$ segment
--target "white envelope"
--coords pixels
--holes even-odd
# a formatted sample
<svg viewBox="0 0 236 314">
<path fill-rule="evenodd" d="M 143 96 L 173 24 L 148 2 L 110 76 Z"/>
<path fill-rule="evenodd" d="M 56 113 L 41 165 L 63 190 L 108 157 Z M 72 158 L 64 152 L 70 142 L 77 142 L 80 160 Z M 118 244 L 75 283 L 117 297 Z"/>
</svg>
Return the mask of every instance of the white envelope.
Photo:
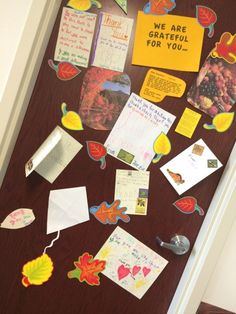
<svg viewBox="0 0 236 314">
<path fill-rule="evenodd" d="M 49 198 L 48 210 L 47 223 L 47 234 L 62 230 L 67 228 L 89 220 L 89 214 L 87 198 L 86 187 L 74 187 L 76 188 L 71 188 L 54 190 L 50 191 Z"/>
<path fill-rule="evenodd" d="M 202 139 L 199 140 L 186 149 L 163 166 L 160 169 L 167 179 L 177 192 L 180 195 L 208 176 L 223 166 L 218 159 L 213 153 Z"/>
</svg>

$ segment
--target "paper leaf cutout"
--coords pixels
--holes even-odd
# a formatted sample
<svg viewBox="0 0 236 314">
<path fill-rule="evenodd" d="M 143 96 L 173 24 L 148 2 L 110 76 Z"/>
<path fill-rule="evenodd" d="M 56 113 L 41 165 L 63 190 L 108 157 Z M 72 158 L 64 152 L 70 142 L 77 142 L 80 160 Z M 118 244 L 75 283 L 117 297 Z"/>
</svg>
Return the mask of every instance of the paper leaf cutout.
<svg viewBox="0 0 236 314">
<path fill-rule="evenodd" d="M 154 157 L 152 161 L 153 163 L 157 163 L 161 158 L 164 155 L 166 155 L 170 153 L 171 149 L 171 144 L 166 134 L 162 132 L 157 138 L 154 142 L 153 147 L 153 149 L 156 155 Z"/>
<path fill-rule="evenodd" d="M 227 131 L 230 127 L 233 121 L 234 117 L 234 112 L 222 112 L 224 113 L 220 113 L 215 116 L 212 121 L 212 124 L 204 124 L 203 127 L 208 130 L 215 129 L 216 131 L 221 133 Z"/>
<path fill-rule="evenodd" d="M 118 280 L 120 280 L 126 277 L 130 274 L 130 269 L 126 267 L 125 267 L 123 264 L 119 266 L 117 270 L 118 278 Z"/>
<path fill-rule="evenodd" d="M 62 119 L 61 117 L 61 122 L 64 127 L 71 130 L 83 130 L 82 122 L 80 116 L 76 112 L 72 111 L 67 111 L 67 105 L 66 103 L 62 103 L 61 106 L 61 108 L 63 115 Z"/>
<path fill-rule="evenodd" d="M 67 3 L 67 7 L 68 6 L 76 10 L 81 11 L 85 11 L 89 10 L 92 6 L 93 5 L 97 7 L 97 8 L 101 8 L 102 6 L 100 2 L 95 0 L 71 0 Z"/>
<path fill-rule="evenodd" d="M 126 14 L 127 14 L 127 0 L 115 0 L 115 1 Z"/>
<path fill-rule="evenodd" d="M 125 207 L 119 207 L 120 203 L 120 200 L 116 200 L 111 204 L 110 205 L 106 202 L 101 203 L 99 206 L 94 206 L 90 208 L 90 213 L 94 215 L 97 220 L 104 224 L 115 224 L 120 220 L 124 221 L 125 222 L 130 222 L 130 217 L 124 212 L 128 209 Z"/>
<path fill-rule="evenodd" d="M 93 256 L 86 252 L 83 255 L 78 258 L 78 262 L 74 262 L 74 264 L 76 268 L 67 274 L 70 279 L 76 278 L 81 282 L 85 282 L 90 285 L 92 286 L 96 285 L 96 286 L 100 285 L 100 278 L 98 274 L 105 269 L 106 262 L 105 261 L 101 261 L 97 259 L 94 259 Z"/>
<path fill-rule="evenodd" d="M 15 210 L 8 215 L 0 225 L 0 228 L 13 229 L 17 229 L 25 227 L 32 223 L 35 219 L 35 217 L 33 211 L 30 209 L 25 208 L 21 208 Z"/>
<path fill-rule="evenodd" d="M 76 66 L 69 62 L 60 62 L 60 63 L 56 65 L 53 61 L 54 60 L 49 59 L 48 62 L 49 66 L 54 70 L 56 71 L 56 74 L 59 79 L 65 81 L 70 80 L 77 76 L 81 71 L 81 70 L 76 67 Z"/>
<path fill-rule="evenodd" d="M 211 9 L 205 6 L 197 5 L 196 8 L 196 16 L 199 23 L 202 27 L 207 28 L 209 29 L 208 36 L 209 38 L 213 37 L 214 33 L 214 24 L 215 24 L 217 20 L 217 16 L 215 12 Z"/>
<path fill-rule="evenodd" d="M 186 196 L 174 202 L 173 205 L 180 211 L 185 214 L 190 214 L 194 212 L 195 211 L 197 211 L 199 215 L 204 215 L 204 210 L 197 204 L 197 200 L 193 197 L 189 196 Z"/>
<path fill-rule="evenodd" d="M 143 13 L 148 13 L 158 15 L 163 15 L 167 14 L 175 8 L 176 6 L 175 0 L 150 0 L 144 7 L 143 11 L 145 12 Z"/>
<path fill-rule="evenodd" d="M 235 63 L 236 61 L 236 34 L 232 35 L 231 33 L 227 32 L 226 32 L 221 35 L 220 41 L 216 43 L 215 47 L 212 51 L 211 56 L 214 58 L 222 58 L 227 62 L 231 64 Z"/>
<path fill-rule="evenodd" d="M 106 164 L 105 156 L 107 155 L 107 151 L 104 145 L 98 142 L 92 141 L 86 141 L 87 145 L 87 151 L 91 159 L 95 160 L 96 161 L 100 161 L 101 163 L 100 168 L 105 170 Z"/>
<path fill-rule="evenodd" d="M 41 285 L 45 282 L 51 277 L 53 269 L 53 264 L 51 258 L 46 254 L 44 254 L 39 257 L 33 260 L 26 263 L 23 267 L 22 273 L 23 275 L 22 283 L 26 288 L 30 285 Z"/>
</svg>

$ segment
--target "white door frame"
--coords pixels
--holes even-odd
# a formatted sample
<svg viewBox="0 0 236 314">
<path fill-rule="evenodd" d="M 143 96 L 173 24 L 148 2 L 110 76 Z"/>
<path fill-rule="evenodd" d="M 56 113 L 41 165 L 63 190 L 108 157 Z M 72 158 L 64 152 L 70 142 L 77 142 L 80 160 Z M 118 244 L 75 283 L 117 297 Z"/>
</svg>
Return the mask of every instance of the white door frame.
<svg viewBox="0 0 236 314">
<path fill-rule="evenodd" d="M 5 117 L 0 126 L 0 186 L 3 179 L 29 102 L 43 57 L 60 4 L 62 0 L 33 0 L 32 4 L 21 41 L 17 50 L 16 56 L 0 105 L 0 114 Z M 236 145 L 235 145 L 214 196 L 184 271 L 176 291 L 169 308 L 168 314 L 194 314 L 196 311 L 203 297 L 206 287 L 226 238 L 228 232 L 236 217 L 236 212 L 233 208 L 234 199 L 233 194 L 236 189 Z M 17 72 L 12 70 L 17 68 Z"/>
</svg>

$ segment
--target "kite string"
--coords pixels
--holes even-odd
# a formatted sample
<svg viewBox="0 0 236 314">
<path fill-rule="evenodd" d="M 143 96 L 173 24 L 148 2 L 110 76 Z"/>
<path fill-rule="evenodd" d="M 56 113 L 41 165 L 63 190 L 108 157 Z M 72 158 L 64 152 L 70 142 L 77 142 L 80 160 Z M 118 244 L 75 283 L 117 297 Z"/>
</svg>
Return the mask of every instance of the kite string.
<svg viewBox="0 0 236 314">
<path fill-rule="evenodd" d="M 50 245 L 46 246 L 44 249 L 43 254 L 45 254 L 47 249 L 53 246 L 54 242 L 59 239 L 60 235 L 60 230 L 57 231 L 57 236 L 51 241 Z"/>
</svg>

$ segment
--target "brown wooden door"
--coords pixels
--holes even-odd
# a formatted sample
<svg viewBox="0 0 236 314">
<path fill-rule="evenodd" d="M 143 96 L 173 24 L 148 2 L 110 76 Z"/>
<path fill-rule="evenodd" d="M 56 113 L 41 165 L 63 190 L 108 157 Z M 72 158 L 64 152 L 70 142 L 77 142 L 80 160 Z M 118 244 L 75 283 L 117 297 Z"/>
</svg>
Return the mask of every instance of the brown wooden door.
<svg viewBox="0 0 236 314">
<path fill-rule="evenodd" d="M 211 119 L 205 113 L 191 140 L 174 132 L 175 127 L 185 107 L 190 107 L 186 100 L 186 94 L 180 99 L 167 97 L 159 106 L 177 116 L 177 118 L 169 133 L 173 145 L 171 153 L 157 164 L 151 164 L 149 168 L 151 172 L 150 183 L 148 213 L 147 217 L 132 216 L 131 223 L 119 225 L 170 262 L 167 267 L 141 300 L 139 300 L 102 275 L 100 287 L 92 287 L 67 278 L 67 272 L 73 268 L 73 262 L 82 254 L 87 251 L 95 255 L 116 226 L 104 226 L 91 217 L 90 221 L 62 231 L 60 239 L 50 250 L 50 255 L 54 263 L 54 272 L 50 280 L 42 286 L 25 288 L 21 283 L 21 267 L 28 261 L 40 256 L 45 246 L 53 239 L 54 235 L 46 235 L 46 227 L 49 190 L 80 186 L 86 186 L 87 190 L 89 206 L 99 204 L 104 200 L 112 203 L 114 195 L 115 169 L 130 169 L 130 167 L 108 155 L 106 169 L 102 172 L 96 163 L 89 159 L 86 150 L 86 140 L 93 140 L 104 143 L 110 131 L 98 131 L 85 127 L 83 132 L 67 131 L 85 146 L 52 185 L 34 172 L 26 179 L 24 175 L 24 165 L 57 124 L 60 125 L 61 114 L 60 105 L 63 101 L 69 104 L 71 110 L 78 111 L 82 78 L 86 72 L 84 68 L 77 78 L 67 82 L 60 81 L 47 64 L 47 60 L 53 58 L 59 26 L 62 8 L 68 2 L 64 0 L 59 11 L 27 111 L 0 193 L 0 215 L 2 219 L 14 209 L 22 207 L 32 208 L 36 216 L 35 222 L 29 227 L 17 231 L 0 230 L 1 265 L 0 296 L 0 313 L 48 313 L 75 313 L 88 314 L 95 313 L 150 314 L 154 313 L 163 314 L 167 311 L 187 261 L 190 252 L 183 256 L 176 256 L 171 252 L 157 246 L 155 240 L 156 234 L 166 241 L 176 233 L 186 235 L 190 240 L 192 246 L 196 238 L 204 218 L 198 215 L 183 215 L 171 205 L 179 197 L 161 173 L 159 169 L 161 166 L 200 138 L 203 139 L 225 166 L 236 138 L 236 123 L 226 133 L 208 132 L 202 128 L 203 123 L 209 123 Z M 209 39 L 205 31 L 201 64 L 223 32 L 228 31 L 234 34 L 236 25 L 235 14 L 235 1 L 209 0 L 202 1 L 188 0 L 177 1 L 177 5 L 172 14 L 195 17 L 196 4 L 206 5 L 215 10 L 218 16 L 213 39 Z M 184 194 L 196 197 L 203 208 L 207 210 L 224 169 L 222 168 Z M 125 68 L 125 72 L 130 75 L 132 83 L 132 91 L 138 94 L 147 71 L 146 67 L 131 65 L 133 39 L 130 45 Z M 142 10 L 147 0 L 128 1 L 128 16 L 135 19 L 138 10 Z M 164 70 L 164 72 L 177 76 L 185 80 L 187 84 L 186 93 L 196 77 L 196 73 L 179 72 Z M 103 11 L 125 16 L 113 0 L 102 1 Z M 92 11 L 98 13 L 97 8 Z"/>
</svg>

